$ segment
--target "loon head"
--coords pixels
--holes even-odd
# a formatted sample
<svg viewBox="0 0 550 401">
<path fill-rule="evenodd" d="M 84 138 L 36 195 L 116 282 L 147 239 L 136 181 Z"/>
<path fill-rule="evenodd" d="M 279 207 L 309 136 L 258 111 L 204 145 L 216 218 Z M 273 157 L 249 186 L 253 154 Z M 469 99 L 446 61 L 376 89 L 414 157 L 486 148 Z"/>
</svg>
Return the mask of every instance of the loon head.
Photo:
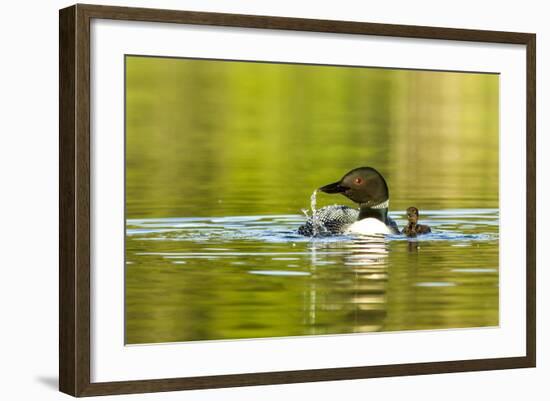
<svg viewBox="0 0 550 401">
<path fill-rule="evenodd" d="M 410 207 L 406 210 L 408 222 L 413 224 L 417 224 L 419 216 L 419 214 L 418 209 L 415 207 Z"/>
<path fill-rule="evenodd" d="M 354 202 L 366 207 L 370 207 L 382 204 L 389 199 L 389 194 L 388 187 L 384 178 L 377 170 L 371 167 L 361 167 L 352 170 L 343 176 L 342 180 L 324 186 L 318 189 L 326 193 L 341 193 Z"/>
</svg>

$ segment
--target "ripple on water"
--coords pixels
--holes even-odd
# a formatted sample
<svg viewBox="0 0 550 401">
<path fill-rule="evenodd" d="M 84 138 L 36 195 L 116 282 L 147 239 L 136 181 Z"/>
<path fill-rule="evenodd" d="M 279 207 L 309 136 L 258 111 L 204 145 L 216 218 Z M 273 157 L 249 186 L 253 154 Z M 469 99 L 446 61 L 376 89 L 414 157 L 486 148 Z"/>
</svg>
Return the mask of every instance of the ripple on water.
<svg viewBox="0 0 550 401">
<path fill-rule="evenodd" d="M 415 284 L 418 287 L 453 287 L 457 285 L 455 283 L 447 282 L 420 282 Z"/>
<path fill-rule="evenodd" d="M 298 271 L 294 271 L 272 270 L 257 270 L 255 271 L 248 271 L 248 273 L 256 275 L 278 276 L 308 276 L 311 274 L 307 272 Z"/>
<path fill-rule="evenodd" d="M 230 243 L 236 240 L 260 241 L 270 243 L 288 243 L 313 242 L 319 244 L 346 242 L 356 237 L 345 235 L 323 236 L 314 238 L 306 237 L 297 234 L 296 230 L 304 221 L 306 217 L 299 215 L 262 215 L 258 216 L 230 216 L 222 217 L 131 219 L 127 220 L 126 234 L 131 237 L 138 235 L 143 240 L 184 241 L 203 242 L 213 240 Z M 412 239 L 416 241 L 450 241 L 455 243 L 451 246 L 468 246 L 468 242 L 497 240 L 499 219 L 498 214 L 498 209 L 451 209 L 449 210 L 429 210 L 423 211 L 423 222 L 432 227 L 432 233 Z M 405 226 L 404 213 L 390 213 L 391 217 L 395 219 L 400 227 Z M 411 239 L 401 235 L 389 235 L 382 241 L 411 241 Z"/>
<path fill-rule="evenodd" d="M 295 232 L 306 219 L 300 215 L 280 215 L 142 219 L 127 220 L 126 254 L 128 287 L 132 306 L 141 303 L 144 309 L 167 311 L 166 317 L 179 310 L 178 316 L 203 316 L 207 319 L 220 318 L 219 322 L 233 322 L 244 317 L 256 325 L 272 325 L 274 331 L 284 320 L 290 322 L 286 334 L 308 327 L 306 334 L 337 332 L 344 326 L 351 331 L 387 331 L 416 328 L 470 327 L 498 323 L 498 209 L 470 210 L 423 211 L 422 222 L 431 226 L 432 234 L 413 238 L 397 235 L 371 237 L 340 235 L 313 238 L 300 236 Z M 215 325 L 232 331 L 230 337 L 241 338 L 243 328 Z M 406 221 L 403 213 L 391 213 L 402 228 Z M 155 296 L 143 297 L 144 287 Z M 196 329 L 203 330 L 211 321 L 207 321 Z M 251 307 L 262 307 L 259 314 Z M 191 325 L 188 332 L 195 332 Z"/>
</svg>

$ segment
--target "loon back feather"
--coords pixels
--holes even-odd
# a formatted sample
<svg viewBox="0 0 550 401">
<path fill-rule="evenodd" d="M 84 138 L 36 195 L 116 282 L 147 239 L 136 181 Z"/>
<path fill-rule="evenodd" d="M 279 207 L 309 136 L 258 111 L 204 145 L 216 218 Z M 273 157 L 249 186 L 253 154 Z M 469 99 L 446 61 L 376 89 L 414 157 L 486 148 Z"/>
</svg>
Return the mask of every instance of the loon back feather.
<svg viewBox="0 0 550 401">
<path fill-rule="evenodd" d="M 315 217 L 319 227 L 317 227 L 317 232 L 321 234 L 341 234 L 352 224 L 357 221 L 359 214 L 359 210 L 347 206 L 339 205 L 332 205 L 330 206 L 326 206 L 316 211 Z M 309 217 L 306 222 L 298 228 L 298 233 L 305 236 L 312 236 L 314 233 L 314 228 L 313 217 Z"/>
</svg>

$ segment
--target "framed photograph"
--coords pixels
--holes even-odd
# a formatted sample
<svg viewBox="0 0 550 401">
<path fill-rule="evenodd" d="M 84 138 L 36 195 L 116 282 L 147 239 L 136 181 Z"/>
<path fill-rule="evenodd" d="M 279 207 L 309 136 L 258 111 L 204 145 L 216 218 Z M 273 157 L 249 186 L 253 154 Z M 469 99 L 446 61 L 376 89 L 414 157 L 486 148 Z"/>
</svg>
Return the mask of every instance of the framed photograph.
<svg viewBox="0 0 550 401">
<path fill-rule="evenodd" d="M 74 396 L 84 396 L 534 367 L 535 354 L 535 34 L 86 5 L 76 5 L 60 11 L 60 390 Z"/>
</svg>

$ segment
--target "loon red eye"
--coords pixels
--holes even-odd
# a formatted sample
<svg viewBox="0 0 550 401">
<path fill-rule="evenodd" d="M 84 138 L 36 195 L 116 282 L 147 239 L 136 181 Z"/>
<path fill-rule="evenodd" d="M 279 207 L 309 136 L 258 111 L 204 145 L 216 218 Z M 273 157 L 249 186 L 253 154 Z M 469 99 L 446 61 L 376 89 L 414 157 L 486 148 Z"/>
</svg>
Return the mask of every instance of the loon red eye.
<svg viewBox="0 0 550 401">
<path fill-rule="evenodd" d="M 362 178 L 358 177 L 356 179 L 355 177 L 354 183 L 359 185 L 360 184 L 363 182 Z"/>
</svg>

